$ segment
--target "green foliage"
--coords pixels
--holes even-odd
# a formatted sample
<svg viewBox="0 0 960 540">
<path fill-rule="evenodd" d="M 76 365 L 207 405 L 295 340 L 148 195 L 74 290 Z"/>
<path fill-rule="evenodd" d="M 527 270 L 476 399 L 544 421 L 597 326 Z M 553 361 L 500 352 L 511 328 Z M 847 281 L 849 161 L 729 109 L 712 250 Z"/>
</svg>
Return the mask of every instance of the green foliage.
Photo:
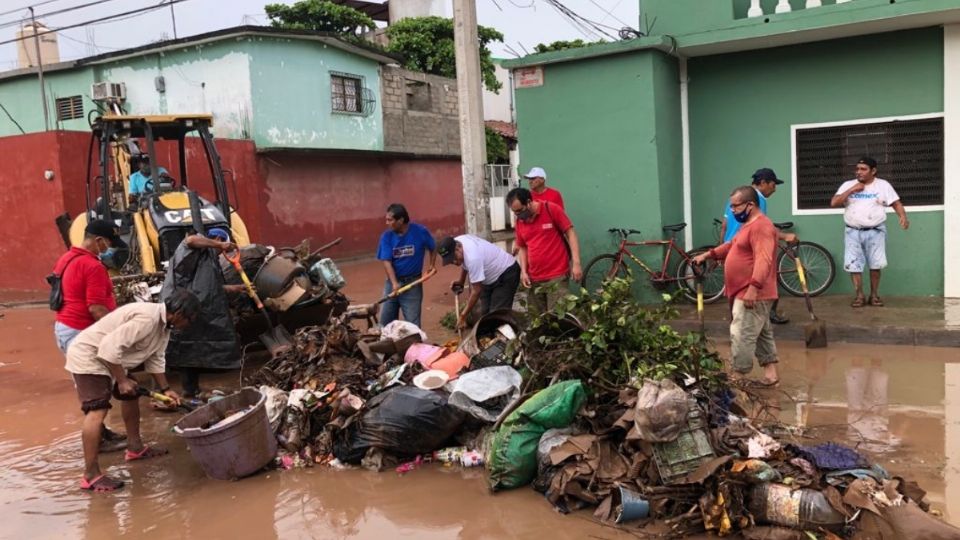
<svg viewBox="0 0 960 540">
<path fill-rule="evenodd" d="M 592 295 L 581 289 L 579 294 L 567 294 L 552 311 L 535 316 L 532 325 L 536 341 L 531 357 L 545 364 L 533 367 L 538 373 L 549 374 L 565 371 L 564 378 L 575 376 L 590 380 L 593 385 L 611 391 L 647 378 L 656 380 L 671 379 L 679 383 L 689 376 L 698 379 L 705 388 L 717 388 L 722 382 L 722 363 L 716 352 L 709 350 L 701 336 L 693 333 L 681 334 L 668 324 L 679 315 L 670 295 L 664 295 L 664 303 L 654 308 L 645 307 L 633 300 L 631 292 L 632 277 L 609 280 L 600 292 Z M 582 331 L 557 334 L 564 327 L 559 321 L 571 316 L 581 323 Z"/>
<path fill-rule="evenodd" d="M 444 314 L 439 322 L 442 327 L 451 330 L 456 330 L 457 315 L 455 311 L 451 310 Z"/>
<path fill-rule="evenodd" d="M 581 39 L 575 39 L 577 40 L 567 41 L 562 40 L 553 42 L 549 44 L 544 44 L 542 43 L 535 46 L 534 51 L 536 53 L 543 53 L 583 47 L 598 43 L 602 43 L 605 41 L 601 40 L 596 42 L 586 42 Z"/>
<path fill-rule="evenodd" d="M 388 27 L 387 32 L 389 39 L 388 51 L 402 55 L 405 59 L 405 68 L 452 78 L 456 78 L 456 70 L 453 19 L 431 16 L 404 19 Z M 481 69 L 484 84 L 488 90 L 496 92 L 503 86 L 497 81 L 491 53 L 487 46 L 490 42 L 499 42 L 503 40 L 503 34 L 494 29 L 478 25 L 479 46 Z"/>
<path fill-rule="evenodd" d="M 292 5 L 278 4 L 269 4 L 263 7 L 273 27 L 298 30 L 308 30 L 324 32 L 330 32 L 347 36 L 354 36 L 367 30 L 375 28 L 375 23 L 369 16 L 355 9 L 325 0 L 301 0 Z"/>
<path fill-rule="evenodd" d="M 502 136 L 487 126 L 485 129 L 486 135 L 487 164 L 500 164 L 509 162 L 509 151 L 506 142 Z"/>
</svg>

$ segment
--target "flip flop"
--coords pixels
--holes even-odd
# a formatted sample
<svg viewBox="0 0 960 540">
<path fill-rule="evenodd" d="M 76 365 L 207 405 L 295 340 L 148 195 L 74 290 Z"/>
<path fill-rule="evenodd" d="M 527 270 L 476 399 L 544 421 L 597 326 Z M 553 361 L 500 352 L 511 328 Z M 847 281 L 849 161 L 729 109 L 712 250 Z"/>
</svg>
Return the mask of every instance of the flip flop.
<svg viewBox="0 0 960 540">
<path fill-rule="evenodd" d="M 81 478 L 80 488 L 83 490 L 102 493 L 115 491 L 123 487 L 124 482 L 107 477 L 106 474 L 102 474 L 91 480 L 88 480 L 84 477 Z"/>
<path fill-rule="evenodd" d="M 865 299 L 862 297 L 858 297 L 851 303 L 851 307 L 856 308 L 860 308 L 864 306 L 865 304 Z"/>
<path fill-rule="evenodd" d="M 125 461 L 129 462 L 137 460 L 144 459 L 166 455 L 169 451 L 163 448 L 150 446 L 151 445 L 144 445 L 143 449 L 137 452 L 127 449 L 125 455 Z"/>
<path fill-rule="evenodd" d="M 758 385 L 766 387 L 774 387 L 779 386 L 780 382 L 779 378 L 772 380 L 764 378 L 757 381 L 756 382 Z"/>
<path fill-rule="evenodd" d="M 872 306 L 879 307 L 883 307 L 884 305 L 883 301 L 878 297 L 871 297 L 869 301 L 869 305 Z"/>
</svg>

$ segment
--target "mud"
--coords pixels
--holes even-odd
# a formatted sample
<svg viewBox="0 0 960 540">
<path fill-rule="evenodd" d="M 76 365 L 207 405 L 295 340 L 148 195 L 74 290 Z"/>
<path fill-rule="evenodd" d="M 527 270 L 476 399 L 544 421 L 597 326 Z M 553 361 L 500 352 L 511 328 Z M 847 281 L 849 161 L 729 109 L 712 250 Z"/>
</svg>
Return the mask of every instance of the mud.
<svg viewBox="0 0 960 540">
<path fill-rule="evenodd" d="M 7 309 L 0 323 L 0 497 L 0 538 L 111 538 L 115 537 L 198 538 L 528 538 L 549 534 L 551 538 L 633 538 L 593 522 L 588 512 L 565 516 L 555 513 L 541 496 L 528 488 L 492 495 L 487 492 L 482 469 L 461 469 L 430 465 L 405 475 L 319 468 L 268 472 L 235 483 L 207 480 L 182 443 L 169 431 L 178 415 L 153 411 L 143 402 L 145 438 L 169 445 L 170 456 L 126 465 L 121 453 L 104 455 L 101 464 L 129 484 L 117 494 L 93 495 L 78 490 L 81 466 L 79 431 L 81 417 L 74 392 L 52 337 L 52 313 L 42 308 Z M 783 422 L 806 425 L 813 437 L 858 445 L 892 473 L 918 481 L 932 503 L 951 523 L 960 524 L 960 369 L 955 349 L 835 344 L 824 350 L 806 351 L 801 344 L 781 343 L 783 385 L 773 393 Z M 445 290 L 455 273 L 447 271 L 427 286 L 424 310 L 425 326 L 433 341 L 441 341 L 447 333 L 437 328 L 437 321 L 453 304 Z M 362 302 L 375 299 L 382 285 L 382 270 L 371 264 L 344 265 L 349 295 Z M 204 386 L 237 387 L 238 374 L 204 379 Z M 115 408 L 107 422 L 118 429 L 123 425 Z"/>
</svg>

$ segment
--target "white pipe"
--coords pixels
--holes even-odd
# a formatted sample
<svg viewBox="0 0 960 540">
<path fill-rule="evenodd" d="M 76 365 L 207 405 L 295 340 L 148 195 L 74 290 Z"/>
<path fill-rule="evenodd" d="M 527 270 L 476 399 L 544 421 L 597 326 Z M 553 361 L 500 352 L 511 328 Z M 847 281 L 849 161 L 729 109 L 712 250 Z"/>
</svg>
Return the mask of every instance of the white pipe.
<svg viewBox="0 0 960 540">
<path fill-rule="evenodd" d="M 688 78 L 687 59 L 680 55 L 679 60 L 680 93 L 682 142 L 683 204 L 684 221 L 687 225 L 684 235 L 685 250 L 693 249 L 692 193 L 690 163 L 689 103 L 688 94 Z"/>
</svg>

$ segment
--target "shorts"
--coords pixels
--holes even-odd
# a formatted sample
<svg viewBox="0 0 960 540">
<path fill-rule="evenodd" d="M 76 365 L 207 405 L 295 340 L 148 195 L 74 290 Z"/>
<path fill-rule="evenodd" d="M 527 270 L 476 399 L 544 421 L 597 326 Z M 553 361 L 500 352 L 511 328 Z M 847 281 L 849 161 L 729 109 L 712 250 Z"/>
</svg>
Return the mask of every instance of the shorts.
<svg viewBox="0 0 960 540">
<path fill-rule="evenodd" d="M 58 321 L 56 321 L 54 327 L 55 337 L 60 351 L 65 354 L 70 344 L 73 340 L 81 331 L 68 326 Z"/>
<path fill-rule="evenodd" d="M 132 401 L 137 400 L 139 396 L 125 396 L 120 394 L 116 385 L 112 378 L 106 375 L 88 374 L 72 374 L 83 413 L 86 414 L 92 411 L 108 409 L 112 407 L 110 403 L 111 397 L 124 401 Z"/>
<path fill-rule="evenodd" d="M 883 224 L 874 229 L 862 230 L 849 227 L 845 227 L 844 270 L 850 273 L 862 273 L 866 267 L 872 270 L 879 270 L 887 267 L 887 260 L 885 250 L 885 243 L 886 229 Z"/>
</svg>

